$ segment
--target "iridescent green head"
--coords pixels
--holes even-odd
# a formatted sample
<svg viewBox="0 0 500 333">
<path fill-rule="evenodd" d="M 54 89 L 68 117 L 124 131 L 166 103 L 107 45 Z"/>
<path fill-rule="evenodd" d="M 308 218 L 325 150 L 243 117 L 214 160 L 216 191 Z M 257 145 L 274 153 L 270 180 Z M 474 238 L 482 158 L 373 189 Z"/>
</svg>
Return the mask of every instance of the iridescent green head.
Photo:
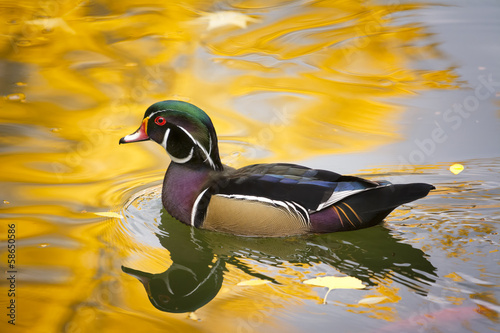
<svg viewBox="0 0 500 333">
<path fill-rule="evenodd" d="M 217 138 L 215 130 L 210 118 L 204 111 L 192 104 L 185 102 L 173 100 L 168 100 L 153 104 L 146 111 L 140 128 L 135 132 L 120 139 L 120 143 L 128 143 L 148 140 L 152 140 L 163 146 L 174 163 L 190 165 L 195 167 L 205 165 L 215 170 L 222 170 L 222 165 L 219 156 Z"/>
</svg>

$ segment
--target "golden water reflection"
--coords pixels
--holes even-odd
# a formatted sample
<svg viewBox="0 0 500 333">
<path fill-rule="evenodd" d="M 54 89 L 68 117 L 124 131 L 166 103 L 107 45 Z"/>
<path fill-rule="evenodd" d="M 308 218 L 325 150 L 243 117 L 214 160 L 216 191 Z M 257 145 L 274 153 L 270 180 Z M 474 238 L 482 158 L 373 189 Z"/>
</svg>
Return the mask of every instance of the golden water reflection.
<svg viewBox="0 0 500 333">
<path fill-rule="evenodd" d="M 4 59 L 17 71 L 9 74 L 8 93 L 22 93 L 26 99 L 9 103 L 15 123 L 26 123 L 26 118 L 37 119 L 36 125 L 60 129 L 53 137 L 77 141 L 75 149 L 93 155 L 114 150 L 107 141 L 122 126 L 134 126 L 144 109 L 154 101 L 175 97 L 191 101 L 210 112 L 220 137 L 249 143 L 223 150 L 225 155 L 238 152 L 238 165 L 249 161 L 279 159 L 291 160 L 328 153 L 366 150 L 397 139 L 394 121 L 402 109 L 382 99 L 409 96 L 420 90 L 454 88 L 456 76 L 451 68 L 436 70 L 409 67 L 419 59 L 440 58 L 440 54 L 425 28 L 417 23 L 398 23 L 399 14 L 423 7 L 417 4 L 377 5 L 360 2 L 312 2 L 301 5 L 281 2 L 261 4 L 244 1 L 238 2 L 239 16 L 230 8 L 211 12 L 211 2 L 196 1 L 167 5 L 159 2 L 143 7 L 132 1 L 124 1 L 120 5 L 97 2 L 87 4 L 74 1 L 61 5 L 36 7 L 11 5 L 4 9 L 9 15 L 4 31 Z M 79 164 L 79 156 L 65 158 Z M 86 165 L 94 159 L 85 156 Z"/>
</svg>

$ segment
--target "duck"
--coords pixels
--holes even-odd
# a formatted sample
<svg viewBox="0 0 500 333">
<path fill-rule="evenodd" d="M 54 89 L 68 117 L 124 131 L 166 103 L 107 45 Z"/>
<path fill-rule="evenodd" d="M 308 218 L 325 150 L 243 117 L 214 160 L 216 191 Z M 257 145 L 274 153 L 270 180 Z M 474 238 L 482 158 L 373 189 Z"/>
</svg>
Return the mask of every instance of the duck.
<svg viewBox="0 0 500 333">
<path fill-rule="evenodd" d="M 219 155 L 218 138 L 210 117 L 200 108 L 188 102 L 177 100 L 164 100 L 151 105 L 146 111 L 139 128 L 134 132 L 121 138 L 118 143 L 122 144 L 152 140 L 164 148 L 171 161 L 164 176 L 161 199 L 166 212 L 179 221 L 193 227 L 242 236 L 257 237 L 279 237 L 347 231 L 370 227 L 379 224 L 398 206 L 427 196 L 436 187 L 425 183 L 393 184 L 384 180 L 376 181 L 290 163 L 253 164 L 236 169 L 223 164 Z"/>
</svg>

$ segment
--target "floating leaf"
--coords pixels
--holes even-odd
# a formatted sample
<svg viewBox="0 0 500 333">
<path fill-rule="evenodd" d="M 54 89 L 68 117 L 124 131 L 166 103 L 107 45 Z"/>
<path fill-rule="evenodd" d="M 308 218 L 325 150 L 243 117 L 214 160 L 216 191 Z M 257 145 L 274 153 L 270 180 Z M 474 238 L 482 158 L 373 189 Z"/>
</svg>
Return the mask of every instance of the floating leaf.
<svg viewBox="0 0 500 333">
<path fill-rule="evenodd" d="M 237 285 L 240 286 L 253 286 L 262 285 L 270 283 L 271 282 L 267 280 L 255 279 L 250 279 L 252 280 L 247 280 L 239 282 Z"/>
<path fill-rule="evenodd" d="M 123 216 L 117 213 L 113 212 L 94 212 L 95 215 L 106 217 L 115 218 L 123 218 Z"/>
<path fill-rule="evenodd" d="M 200 319 L 195 312 L 191 312 L 189 313 L 187 318 L 194 321 L 200 321 Z"/>
<path fill-rule="evenodd" d="M 368 297 L 364 298 L 359 301 L 358 300 L 358 304 L 368 305 L 375 304 L 379 303 L 389 298 L 385 296 L 379 296 L 377 297 Z"/>
<path fill-rule="evenodd" d="M 24 94 L 22 93 L 13 93 L 15 94 L 10 94 L 5 96 L 4 98 L 9 101 L 18 102 L 24 102 L 26 98 Z"/>
<path fill-rule="evenodd" d="M 325 296 L 323 303 L 324 304 L 326 303 L 326 299 L 330 291 L 334 289 L 364 289 L 365 287 L 361 280 L 354 277 L 343 277 L 326 276 L 322 277 L 319 277 L 307 280 L 302 283 L 307 284 L 323 287 L 327 287 L 328 291 Z"/>
<path fill-rule="evenodd" d="M 464 170 L 464 166 L 460 164 L 456 163 L 456 164 L 451 165 L 449 169 L 452 173 L 456 175 L 463 171 Z"/>
<path fill-rule="evenodd" d="M 327 276 L 319 277 L 311 279 L 304 281 L 305 284 L 310 284 L 310 285 L 326 287 L 330 289 L 361 289 L 366 288 L 362 281 L 354 277 L 343 277 Z"/>
</svg>

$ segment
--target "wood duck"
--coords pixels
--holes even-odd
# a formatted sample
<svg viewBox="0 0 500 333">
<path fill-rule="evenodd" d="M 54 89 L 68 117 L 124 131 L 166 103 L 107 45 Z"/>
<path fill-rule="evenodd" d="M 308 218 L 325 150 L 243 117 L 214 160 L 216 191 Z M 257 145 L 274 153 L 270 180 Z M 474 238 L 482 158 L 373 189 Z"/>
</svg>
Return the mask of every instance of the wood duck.
<svg viewBox="0 0 500 333">
<path fill-rule="evenodd" d="M 426 196 L 435 187 L 426 183 L 394 184 L 384 181 L 372 181 L 357 177 L 341 175 L 330 171 L 315 169 L 289 163 L 256 164 L 236 169 L 223 165 L 220 160 L 216 132 L 210 118 L 203 110 L 189 103 L 175 100 L 168 100 L 153 104 L 146 111 L 141 125 L 137 131 L 120 139 L 120 144 L 150 140 L 157 142 L 166 150 L 171 160 L 164 179 L 162 193 L 162 203 L 169 214 L 184 223 L 195 227 L 246 236 L 272 236 L 276 237 L 312 233 L 325 233 L 358 229 L 377 225 L 392 211 L 400 205 Z"/>
</svg>

